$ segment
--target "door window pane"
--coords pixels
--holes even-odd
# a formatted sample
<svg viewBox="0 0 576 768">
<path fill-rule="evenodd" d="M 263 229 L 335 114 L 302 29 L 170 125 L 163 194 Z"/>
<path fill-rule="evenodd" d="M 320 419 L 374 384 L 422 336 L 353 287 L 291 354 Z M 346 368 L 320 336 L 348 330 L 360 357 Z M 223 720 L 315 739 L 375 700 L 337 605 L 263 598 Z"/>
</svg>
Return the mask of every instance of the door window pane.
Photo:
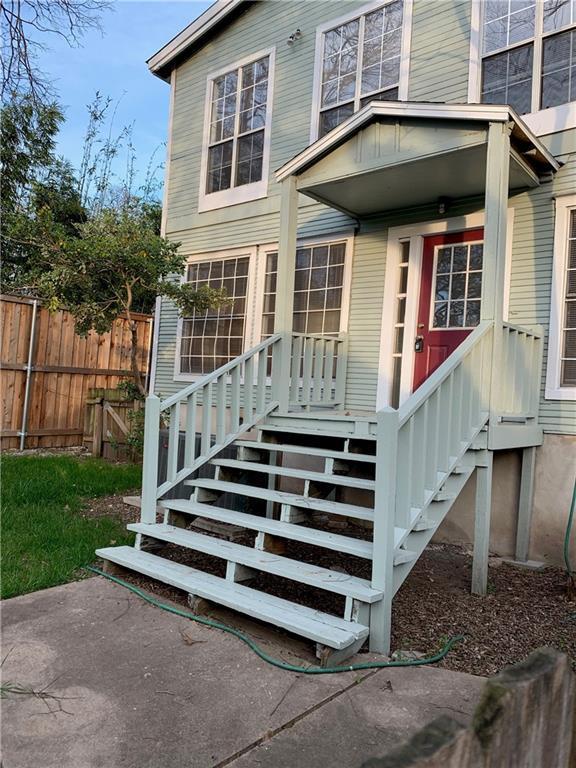
<svg viewBox="0 0 576 768">
<path fill-rule="evenodd" d="M 432 328 L 472 328 L 480 323 L 480 306 L 482 274 L 483 243 L 463 243 L 436 248 L 434 278 L 432 320 Z"/>
</svg>

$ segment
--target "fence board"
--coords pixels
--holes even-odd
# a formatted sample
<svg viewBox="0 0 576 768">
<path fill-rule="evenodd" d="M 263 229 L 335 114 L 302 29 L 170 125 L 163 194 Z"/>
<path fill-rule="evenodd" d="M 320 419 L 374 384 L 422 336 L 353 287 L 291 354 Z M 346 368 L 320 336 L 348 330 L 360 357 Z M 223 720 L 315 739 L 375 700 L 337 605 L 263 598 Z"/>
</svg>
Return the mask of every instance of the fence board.
<svg viewBox="0 0 576 768">
<path fill-rule="evenodd" d="M 25 448 L 69 447 L 82 444 L 82 435 L 84 431 L 84 411 L 89 389 L 97 387 L 114 389 L 122 379 L 130 375 L 130 331 L 128 321 L 120 317 L 114 324 L 110 333 L 99 335 L 91 331 L 85 339 L 75 333 L 74 317 L 64 310 L 53 313 L 38 305 L 32 360 L 30 393 Z M 20 444 L 29 346 L 32 327 L 33 299 L 1 295 L 0 301 L 0 388 L 2 400 L 0 443 L 2 449 L 18 448 Z M 134 317 L 138 327 L 138 356 L 142 378 L 146 376 L 151 339 L 150 328 L 152 317 L 136 313 Z"/>
</svg>

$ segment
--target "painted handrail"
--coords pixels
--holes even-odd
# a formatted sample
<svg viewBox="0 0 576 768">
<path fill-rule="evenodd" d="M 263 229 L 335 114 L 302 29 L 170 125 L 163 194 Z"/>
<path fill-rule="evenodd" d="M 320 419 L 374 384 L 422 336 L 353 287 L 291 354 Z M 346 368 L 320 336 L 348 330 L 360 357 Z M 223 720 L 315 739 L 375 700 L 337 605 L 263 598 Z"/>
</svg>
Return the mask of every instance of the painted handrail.
<svg viewBox="0 0 576 768">
<path fill-rule="evenodd" d="M 347 336 L 330 337 L 314 334 L 304 334 L 292 333 L 289 400 L 290 405 L 308 409 L 313 406 L 326 407 L 344 406 L 347 363 Z"/>
<path fill-rule="evenodd" d="M 268 381 L 268 365 L 270 352 L 274 368 L 274 357 L 281 353 L 282 335 L 276 334 L 255 347 L 163 401 L 153 394 L 146 399 L 141 520 L 145 523 L 155 523 L 157 500 L 207 462 L 244 432 L 250 429 L 278 406 L 276 383 Z M 165 482 L 158 484 L 159 439 L 161 419 L 168 423 L 167 474 Z M 181 415 L 183 415 L 184 449 L 180 451 Z M 181 413 L 181 404 L 185 404 L 185 414 Z"/>
<path fill-rule="evenodd" d="M 502 375 L 500 379 L 499 396 L 497 403 L 499 414 L 503 417 L 511 416 L 532 419 L 537 418 L 540 396 L 543 344 L 543 332 L 541 327 L 531 328 L 504 323 L 502 345 Z"/>
</svg>

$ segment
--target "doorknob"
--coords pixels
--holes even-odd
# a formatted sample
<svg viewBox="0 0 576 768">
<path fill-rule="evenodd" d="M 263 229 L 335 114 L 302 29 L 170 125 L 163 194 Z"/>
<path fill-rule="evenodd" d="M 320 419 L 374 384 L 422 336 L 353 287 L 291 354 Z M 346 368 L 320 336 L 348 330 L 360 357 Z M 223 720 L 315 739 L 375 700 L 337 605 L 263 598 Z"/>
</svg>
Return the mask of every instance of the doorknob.
<svg viewBox="0 0 576 768">
<path fill-rule="evenodd" d="M 424 348 L 424 338 L 422 335 L 418 335 L 417 337 L 416 335 L 414 347 L 415 352 L 422 352 Z"/>
</svg>

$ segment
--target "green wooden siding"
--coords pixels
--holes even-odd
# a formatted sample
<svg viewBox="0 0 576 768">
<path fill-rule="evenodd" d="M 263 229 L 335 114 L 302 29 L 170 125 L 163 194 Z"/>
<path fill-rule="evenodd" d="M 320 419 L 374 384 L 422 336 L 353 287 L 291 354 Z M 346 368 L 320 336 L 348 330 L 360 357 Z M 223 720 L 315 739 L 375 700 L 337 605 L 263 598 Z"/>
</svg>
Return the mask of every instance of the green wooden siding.
<svg viewBox="0 0 576 768">
<path fill-rule="evenodd" d="M 167 236 L 182 243 L 182 251 L 188 255 L 278 241 L 279 189 L 272 179 L 274 171 L 309 144 L 317 26 L 363 6 L 365 2 L 298 2 L 282 3 L 266 2 L 254 6 L 177 69 L 168 201 Z M 269 196 L 265 199 L 199 214 L 197 209 L 207 75 L 248 55 L 276 46 L 276 70 L 273 98 Z M 374 410 L 378 375 L 380 335 L 388 227 L 433 219 L 437 213 L 431 209 L 398 213 L 355 222 L 342 214 L 302 198 L 299 221 L 299 237 L 328 236 L 358 226 L 354 248 L 349 323 L 350 344 L 347 389 L 349 409 Z M 546 140 L 551 150 L 568 161 L 552 183 L 510 199 L 515 212 L 510 304 L 510 322 L 549 325 L 555 194 L 571 194 L 576 187 L 576 155 L 576 130 L 551 136 Z M 409 98 L 416 101 L 467 102 L 470 0 L 440 3 L 436 0 L 414 0 Z M 185 385 L 174 381 L 177 314 L 168 302 L 162 302 L 155 390 L 166 397 Z M 576 433 L 576 402 L 541 400 L 541 421 L 547 432 Z M 478 209 L 474 201 L 452 207 L 450 216 Z M 286 45 L 287 37 L 299 26 L 303 37 L 293 46 Z"/>
</svg>

